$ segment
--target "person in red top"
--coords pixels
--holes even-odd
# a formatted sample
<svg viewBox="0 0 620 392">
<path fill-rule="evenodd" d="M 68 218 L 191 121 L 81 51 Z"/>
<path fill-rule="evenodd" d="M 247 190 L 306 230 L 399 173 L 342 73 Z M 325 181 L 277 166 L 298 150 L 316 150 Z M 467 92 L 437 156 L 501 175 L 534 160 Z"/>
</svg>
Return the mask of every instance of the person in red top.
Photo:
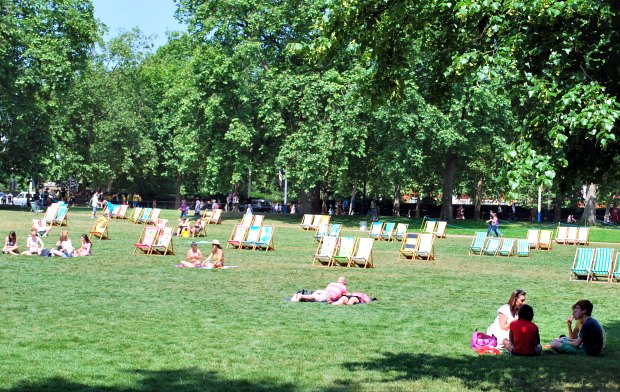
<svg viewBox="0 0 620 392">
<path fill-rule="evenodd" d="M 534 312 L 531 306 L 525 304 L 521 306 L 518 312 L 518 319 L 513 321 L 509 327 L 509 344 L 505 345 L 505 347 L 512 355 L 519 356 L 532 356 L 539 355 L 543 349 L 540 343 L 539 329 L 532 321 L 534 316 Z"/>
</svg>

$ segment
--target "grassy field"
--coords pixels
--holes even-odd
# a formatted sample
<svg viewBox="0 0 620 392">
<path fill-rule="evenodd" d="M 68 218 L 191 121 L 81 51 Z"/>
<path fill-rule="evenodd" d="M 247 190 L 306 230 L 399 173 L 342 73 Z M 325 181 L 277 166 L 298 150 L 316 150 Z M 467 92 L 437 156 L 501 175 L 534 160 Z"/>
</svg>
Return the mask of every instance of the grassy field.
<svg viewBox="0 0 620 392">
<path fill-rule="evenodd" d="M 316 246 L 311 233 L 298 229 L 299 218 L 268 215 L 264 224 L 275 225 L 275 252 L 257 252 L 225 249 L 226 263 L 239 268 L 215 271 L 173 268 L 189 248 L 188 238 L 174 238 L 175 256 L 134 256 L 131 252 L 143 226 L 123 221 L 110 222 L 110 241 L 95 241 L 92 257 L 67 259 L 0 255 L 0 348 L 0 391 L 278 391 L 478 391 L 581 391 L 620 390 L 620 312 L 617 307 L 620 285 L 568 281 L 575 246 L 554 246 L 553 251 L 534 251 L 530 259 L 468 256 L 467 249 L 474 231 L 486 228 L 483 223 L 463 222 L 448 227 L 448 238 L 436 241 L 436 261 L 397 261 L 400 243 L 376 242 L 374 250 L 376 268 L 367 270 L 310 266 Z M 477 356 L 468 345 L 474 327 L 484 331 L 515 288 L 525 289 L 544 343 L 565 332 L 571 304 L 586 297 L 594 303 L 594 315 L 606 328 L 608 349 L 598 358 L 546 355 L 536 358 L 513 358 L 509 356 Z M 368 306 L 336 307 L 314 303 L 290 303 L 283 299 L 301 289 L 319 289 L 343 274 L 351 291 L 363 291 L 379 299 Z M 0 233 L 4 238 L 10 229 L 16 230 L 22 247 L 33 216 L 28 212 L 0 210 Z M 79 244 L 79 235 L 89 231 L 93 224 L 87 210 L 70 210 L 68 230 L 75 246 Z M 208 239 L 226 240 L 240 216 L 225 214 L 223 224 L 208 227 Z M 620 248 L 620 230 L 594 229 L 589 238 Z M 516 223 L 499 227 L 506 237 L 523 237 L 534 224 Z M 333 218 L 346 226 L 342 234 L 358 234 L 359 217 Z M 53 247 L 60 230 L 55 227 L 45 245 Z M 163 216 L 176 222 L 176 211 L 164 211 Z M 410 226 L 410 232 L 419 229 L 420 220 Z M 209 245 L 201 244 L 204 253 Z"/>
</svg>

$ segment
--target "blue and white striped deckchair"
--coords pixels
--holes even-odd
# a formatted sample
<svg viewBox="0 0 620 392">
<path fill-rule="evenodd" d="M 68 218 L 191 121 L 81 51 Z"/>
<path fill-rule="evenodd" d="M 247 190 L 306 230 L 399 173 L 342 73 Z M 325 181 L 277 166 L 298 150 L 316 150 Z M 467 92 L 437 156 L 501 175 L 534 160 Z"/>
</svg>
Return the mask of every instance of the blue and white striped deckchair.
<svg viewBox="0 0 620 392">
<path fill-rule="evenodd" d="M 258 240 L 254 244 L 254 249 L 265 249 L 265 251 L 271 250 L 275 250 L 274 241 L 273 243 L 274 226 L 261 226 L 260 235 Z"/>
<path fill-rule="evenodd" d="M 314 240 L 321 242 L 323 237 L 327 235 L 328 233 L 329 228 L 329 224 L 327 223 L 322 223 L 318 225 L 318 226 L 314 236 Z"/>
<path fill-rule="evenodd" d="M 500 248 L 497 253 L 498 254 L 502 256 L 512 256 L 513 254 L 514 244 L 515 240 L 513 239 L 504 239 Z M 528 252 L 529 254 L 529 250 L 528 248 Z"/>
<path fill-rule="evenodd" d="M 393 241 L 394 237 L 394 233 L 395 223 L 393 222 L 387 222 L 384 226 L 381 234 L 380 239 L 387 241 Z"/>
<path fill-rule="evenodd" d="M 490 255 L 495 256 L 497 253 L 500 247 L 502 242 L 501 238 L 493 237 L 489 237 L 491 238 L 487 238 L 487 240 L 480 254 L 481 255 L 485 254 L 486 255 Z"/>
<path fill-rule="evenodd" d="M 332 223 L 328 233 L 329 236 L 339 237 L 340 236 L 341 226 L 343 225 L 334 223 Z"/>
<path fill-rule="evenodd" d="M 591 269 L 593 261 L 595 248 L 577 248 L 573 264 L 571 271 L 570 280 L 577 279 L 583 278 L 588 279 Z"/>
<path fill-rule="evenodd" d="M 589 277 L 590 281 L 595 280 L 599 280 L 599 278 L 603 278 L 610 283 L 611 279 L 611 276 L 613 264 L 613 260 L 614 248 L 597 248 L 595 252 L 594 259 Z"/>
<path fill-rule="evenodd" d="M 529 243 L 527 239 L 519 239 L 517 242 L 517 256 L 520 257 L 530 257 L 530 247 Z"/>
<path fill-rule="evenodd" d="M 383 228 L 384 222 L 383 222 L 377 221 L 379 222 L 372 222 L 371 227 L 371 229 L 369 233 L 370 238 L 377 239 L 381 237 L 382 230 Z"/>
<path fill-rule="evenodd" d="M 403 241 L 404 240 L 407 233 L 408 225 L 408 224 L 403 223 L 399 223 L 396 228 L 396 233 L 395 231 L 394 239 L 395 239 L 399 241 Z"/>
<path fill-rule="evenodd" d="M 481 253 L 485 243 L 485 241 L 487 237 L 487 233 L 485 232 L 475 232 L 474 239 L 473 237 L 472 243 L 469 248 L 469 255 L 474 254 L 479 254 Z"/>
</svg>

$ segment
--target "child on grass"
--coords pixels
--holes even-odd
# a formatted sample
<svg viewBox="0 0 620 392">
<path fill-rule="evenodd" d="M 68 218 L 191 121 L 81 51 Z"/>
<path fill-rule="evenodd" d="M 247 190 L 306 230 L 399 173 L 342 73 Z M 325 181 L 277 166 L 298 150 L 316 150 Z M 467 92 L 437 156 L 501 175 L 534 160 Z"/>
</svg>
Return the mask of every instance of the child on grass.
<svg viewBox="0 0 620 392">
<path fill-rule="evenodd" d="M 505 344 L 505 348 L 513 355 L 518 356 L 535 356 L 540 354 L 542 350 L 540 343 L 539 328 L 532 322 L 534 315 L 531 305 L 523 304 L 518 311 L 518 319 L 513 321 L 510 325 L 509 334 L 509 340 L 508 344 Z"/>
</svg>

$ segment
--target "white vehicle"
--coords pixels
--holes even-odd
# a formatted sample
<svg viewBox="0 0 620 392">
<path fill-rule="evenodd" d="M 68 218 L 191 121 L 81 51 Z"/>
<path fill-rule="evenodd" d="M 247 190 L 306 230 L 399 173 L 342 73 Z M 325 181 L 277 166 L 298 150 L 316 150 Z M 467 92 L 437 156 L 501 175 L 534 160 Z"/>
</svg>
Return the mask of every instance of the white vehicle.
<svg viewBox="0 0 620 392">
<path fill-rule="evenodd" d="M 17 195 L 18 196 L 13 197 L 13 205 L 20 206 L 27 206 L 27 192 L 22 192 Z"/>
</svg>

